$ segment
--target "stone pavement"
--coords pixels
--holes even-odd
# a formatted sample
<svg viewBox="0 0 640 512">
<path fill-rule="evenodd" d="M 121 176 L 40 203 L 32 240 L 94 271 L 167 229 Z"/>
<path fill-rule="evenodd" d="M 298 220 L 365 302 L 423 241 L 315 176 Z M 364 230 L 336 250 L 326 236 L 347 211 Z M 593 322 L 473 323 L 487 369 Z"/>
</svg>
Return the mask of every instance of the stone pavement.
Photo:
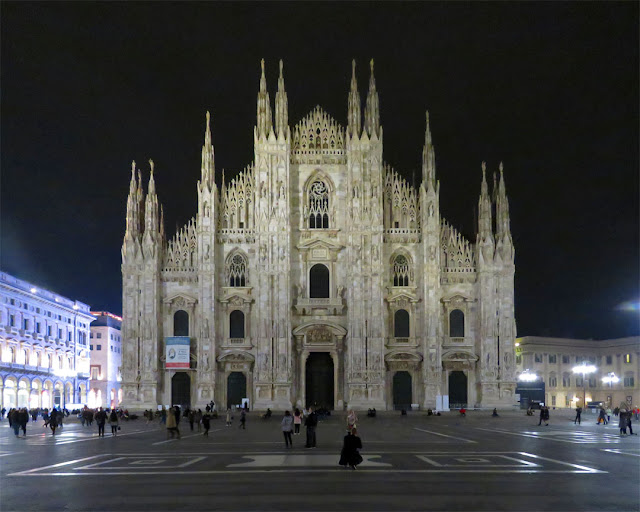
<svg viewBox="0 0 640 512">
<path fill-rule="evenodd" d="M 249 413 L 246 430 L 239 429 L 237 420 L 228 428 L 222 419 L 213 420 L 209 437 L 190 431 L 188 423 L 181 421 L 182 439 L 170 439 L 157 423 L 149 425 L 142 419 L 123 423 L 118 436 L 97 438 L 97 427 L 87 428 L 74 421 L 67 423 L 55 437 L 39 424 L 29 424 L 26 439 L 16 439 L 6 421 L 0 422 L 0 511 L 51 510 L 191 510 L 362 510 L 533 511 L 640 510 L 639 492 L 640 436 L 619 437 L 616 417 L 610 426 L 596 425 L 595 416 L 585 415 L 582 425 L 573 425 L 571 410 L 551 410 L 550 426 L 538 426 L 538 416 L 528 417 L 521 411 L 500 412 L 500 417 L 492 419 L 490 411 L 470 411 L 464 418 L 454 411 L 435 418 L 419 411 L 403 416 L 394 412 L 379 413 L 376 418 L 359 417 L 358 427 L 363 443 L 363 462 L 355 472 L 337 466 L 345 422 L 343 415 L 333 416 L 319 424 L 317 449 L 304 449 L 304 426 L 292 449 L 285 449 L 278 412 L 269 420 L 260 419 L 258 413 Z"/>
</svg>

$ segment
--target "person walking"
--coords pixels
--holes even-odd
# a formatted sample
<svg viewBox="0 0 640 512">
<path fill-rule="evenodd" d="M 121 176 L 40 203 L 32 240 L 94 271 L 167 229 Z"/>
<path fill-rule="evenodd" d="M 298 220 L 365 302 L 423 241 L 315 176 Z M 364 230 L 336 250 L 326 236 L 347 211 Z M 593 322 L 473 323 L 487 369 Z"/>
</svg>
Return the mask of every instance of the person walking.
<svg viewBox="0 0 640 512">
<path fill-rule="evenodd" d="M 244 409 L 241 410 L 240 419 L 240 424 L 239 428 L 244 429 L 246 429 L 246 410 Z"/>
<path fill-rule="evenodd" d="M 205 411 L 202 415 L 202 425 L 204 428 L 204 432 L 203 436 L 208 436 L 209 431 L 210 427 L 211 410 L 210 406 L 206 406 Z"/>
<path fill-rule="evenodd" d="M 54 409 L 53 407 L 49 416 L 49 427 L 51 428 L 52 434 L 53 435 L 55 435 L 55 432 L 58 425 L 59 417 L 60 413 L 54 406 Z"/>
<path fill-rule="evenodd" d="M 574 424 L 581 424 L 581 419 L 582 407 L 578 406 L 576 409 L 576 415 L 574 420 Z"/>
<path fill-rule="evenodd" d="M 628 427 L 629 431 L 629 435 L 636 435 L 638 434 L 634 434 L 632 428 L 632 421 L 633 415 L 634 415 L 632 411 L 628 411 L 626 417 L 627 415 L 627 419 L 626 426 Z"/>
<path fill-rule="evenodd" d="M 361 463 L 363 459 L 359 452 L 362 447 L 362 443 L 361 440 L 357 434 L 357 429 L 354 427 L 348 431 L 343 440 L 343 445 L 340 456 L 339 464 L 345 468 L 348 466 L 355 470 L 357 465 Z"/>
<path fill-rule="evenodd" d="M 112 436 L 116 436 L 119 426 L 118 422 L 119 424 L 118 416 L 114 408 L 112 410 L 109 416 L 109 424 L 110 422 Z"/>
<path fill-rule="evenodd" d="M 23 437 L 27 438 L 26 437 L 26 427 L 29 420 L 29 413 L 26 407 L 19 409 L 18 416 L 18 421 L 20 428 L 23 432 Z"/>
<path fill-rule="evenodd" d="M 195 411 L 192 409 L 188 409 L 187 412 L 187 418 L 190 426 L 190 430 L 193 432 L 194 431 L 195 415 Z"/>
<path fill-rule="evenodd" d="M 202 426 L 202 424 L 203 414 L 201 409 L 198 409 L 195 413 L 195 424 L 196 422 L 198 432 L 201 432 Z"/>
<path fill-rule="evenodd" d="M 19 436 L 20 425 L 18 419 L 18 410 L 14 408 L 13 408 L 9 410 L 8 417 L 10 428 L 12 428 L 17 439 Z"/>
<path fill-rule="evenodd" d="M 607 424 L 606 413 L 604 408 L 602 406 L 599 410 L 599 413 L 597 423 L 599 425 L 601 421 L 605 426 Z"/>
<path fill-rule="evenodd" d="M 548 406 L 545 406 L 544 409 L 544 416 L 545 426 L 547 426 L 549 425 L 550 415 L 550 410 Z"/>
<path fill-rule="evenodd" d="M 316 448 L 316 429 L 318 422 L 317 416 L 315 412 L 312 407 L 309 407 L 309 413 L 305 419 L 306 433 L 306 448 Z"/>
<path fill-rule="evenodd" d="M 229 408 L 227 408 L 226 415 L 226 425 L 227 427 L 231 426 L 232 420 L 231 409 Z"/>
<path fill-rule="evenodd" d="M 542 422 L 544 419 L 544 406 L 540 406 L 539 421 L 538 426 L 541 426 Z"/>
<path fill-rule="evenodd" d="M 626 429 L 627 431 L 627 422 L 626 411 L 620 409 L 619 414 L 619 424 L 620 436 L 625 435 L 627 434 Z"/>
<path fill-rule="evenodd" d="M 292 440 L 293 422 L 293 418 L 289 410 L 287 410 L 281 422 L 281 426 L 283 434 L 285 441 L 285 448 L 292 448 Z"/>
<path fill-rule="evenodd" d="M 294 412 L 293 418 L 294 428 L 294 435 L 299 435 L 300 431 L 300 427 L 302 422 L 302 416 L 301 412 L 297 407 Z"/>
<path fill-rule="evenodd" d="M 348 412 L 346 422 L 347 420 L 347 431 L 351 431 L 352 429 L 356 427 L 357 417 L 356 413 L 351 408 Z"/>
<path fill-rule="evenodd" d="M 162 424 L 166 425 L 167 423 L 167 410 L 165 406 L 163 405 L 161 411 L 160 418 L 160 422 L 161 426 Z"/>
<path fill-rule="evenodd" d="M 612 413 L 612 411 L 610 407 L 609 406 L 606 410 L 607 419 L 607 423 L 611 422 L 610 421 L 610 417 Z"/>
<path fill-rule="evenodd" d="M 107 415 L 103 408 L 99 407 L 98 411 L 96 411 L 95 416 L 95 420 L 97 424 L 98 428 L 98 437 L 104 437 L 105 423 L 106 423 Z"/>
</svg>

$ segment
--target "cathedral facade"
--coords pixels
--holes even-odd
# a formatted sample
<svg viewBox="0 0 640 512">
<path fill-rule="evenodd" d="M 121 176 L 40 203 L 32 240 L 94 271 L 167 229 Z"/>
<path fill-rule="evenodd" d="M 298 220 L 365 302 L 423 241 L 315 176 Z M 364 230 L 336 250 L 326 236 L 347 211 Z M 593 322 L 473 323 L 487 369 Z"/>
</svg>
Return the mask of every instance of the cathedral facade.
<svg viewBox="0 0 640 512">
<path fill-rule="evenodd" d="M 319 106 L 291 127 L 281 61 L 273 116 L 263 63 L 257 102 L 257 121 L 253 131 L 255 160 L 227 184 L 224 175 L 217 187 L 210 119 L 207 112 L 196 215 L 168 241 L 165 236 L 162 211 L 156 195 L 153 162 L 145 194 L 140 172 L 133 162 L 122 256 L 123 296 L 123 404 L 132 409 L 174 403 L 201 407 L 213 400 L 222 408 L 248 398 L 250 408 L 279 410 L 311 405 L 337 409 L 428 407 L 465 404 L 486 407 L 515 404 L 514 252 L 502 164 L 490 190 L 482 163 L 476 241 L 468 241 L 442 217 L 432 138 L 427 114 L 420 186 L 414 187 L 383 161 L 383 132 L 372 62 L 364 116 L 353 64 L 345 129 Z"/>
</svg>

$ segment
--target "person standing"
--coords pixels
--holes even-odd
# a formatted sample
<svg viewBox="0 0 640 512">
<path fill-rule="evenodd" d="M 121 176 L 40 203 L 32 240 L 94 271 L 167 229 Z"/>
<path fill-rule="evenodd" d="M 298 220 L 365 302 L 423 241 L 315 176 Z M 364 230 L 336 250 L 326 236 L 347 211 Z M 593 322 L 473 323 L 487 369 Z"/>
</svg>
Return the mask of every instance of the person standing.
<svg viewBox="0 0 640 512">
<path fill-rule="evenodd" d="M 293 420 L 294 426 L 294 435 L 299 435 L 300 431 L 300 427 L 302 422 L 302 416 L 301 412 L 297 407 L 294 412 Z"/>
<path fill-rule="evenodd" d="M 626 411 L 620 409 L 619 414 L 619 425 L 620 435 L 626 435 L 627 424 L 627 420 Z"/>
<path fill-rule="evenodd" d="M 190 425 L 190 429 L 193 433 L 194 430 L 195 416 L 195 411 L 192 409 L 188 409 L 187 412 L 187 418 Z"/>
<path fill-rule="evenodd" d="M 9 420 L 10 428 L 13 428 L 14 433 L 16 437 L 19 437 L 19 433 L 20 427 L 18 415 L 19 415 L 19 411 L 17 409 L 13 408 L 9 410 L 8 418 Z"/>
<path fill-rule="evenodd" d="M 241 410 L 240 419 L 240 424 L 239 428 L 244 429 L 246 429 L 246 410 L 244 409 Z"/>
<path fill-rule="evenodd" d="M 363 459 L 359 452 L 362 447 L 361 439 L 357 436 L 357 430 L 355 427 L 348 431 L 343 441 L 343 446 L 340 457 L 339 464 L 345 467 L 350 466 L 354 471 L 357 465 L 361 463 Z"/>
<path fill-rule="evenodd" d="M 103 408 L 99 407 L 98 411 L 96 411 L 95 416 L 95 420 L 97 424 L 98 428 L 98 437 L 104 437 L 105 423 L 106 423 L 107 415 Z"/>
<path fill-rule="evenodd" d="M 538 426 L 541 426 L 542 422 L 544 419 L 544 406 L 540 406 L 539 421 Z"/>
<path fill-rule="evenodd" d="M 604 408 L 602 406 L 599 410 L 599 413 L 597 423 L 599 425 L 601 421 L 605 426 L 607 424 L 606 413 Z"/>
<path fill-rule="evenodd" d="M 52 435 L 55 435 L 55 432 L 58 425 L 59 417 L 60 414 L 54 406 L 51 411 L 49 418 L 49 427 L 50 427 L 52 431 Z"/>
<path fill-rule="evenodd" d="M 609 406 L 606 410 L 607 419 L 607 423 L 611 422 L 610 421 L 610 417 L 612 413 L 612 411 L 610 407 Z"/>
<path fill-rule="evenodd" d="M 318 422 L 317 416 L 315 412 L 312 407 L 309 407 L 309 413 L 306 418 L 305 422 L 306 430 L 306 448 L 316 448 L 316 429 Z"/>
<path fill-rule="evenodd" d="M 109 416 L 109 424 L 110 422 L 112 436 L 116 436 L 119 425 L 117 424 L 119 423 L 118 416 L 114 408 L 112 410 Z"/>
<path fill-rule="evenodd" d="M 285 448 L 292 448 L 292 440 L 293 422 L 293 418 L 291 415 L 290 411 L 287 410 L 281 422 L 281 426 L 283 434 L 285 441 Z"/>
<path fill-rule="evenodd" d="M 232 419 L 231 410 L 230 408 L 227 408 L 226 415 L 226 425 L 227 427 L 231 426 Z"/>
<path fill-rule="evenodd" d="M 633 413 L 632 411 L 628 411 L 626 417 L 627 415 L 627 419 L 626 426 L 628 427 L 629 431 L 629 435 L 636 435 L 638 434 L 634 434 L 632 428 L 632 423 Z"/>
<path fill-rule="evenodd" d="M 574 420 L 574 424 L 581 424 L 581 419 L 582 407 L 578 406 L 576 409 L 576 416 Z"/>
<path fill-rule="evenodd" d="M 351 431 L 352 429 L 356 427 L 357 417 L 356 413 L 351 408 L 348 412 L 346 422 L 347 420 L 347 431 Z"/>
<path fill-rule="evenodd" d="M 547 426 L 549 425 L 550 415 L 550 410 L 548 406 L 545 406 L 544 409 L 544 416 L 545 426 Z"/>
</svg>

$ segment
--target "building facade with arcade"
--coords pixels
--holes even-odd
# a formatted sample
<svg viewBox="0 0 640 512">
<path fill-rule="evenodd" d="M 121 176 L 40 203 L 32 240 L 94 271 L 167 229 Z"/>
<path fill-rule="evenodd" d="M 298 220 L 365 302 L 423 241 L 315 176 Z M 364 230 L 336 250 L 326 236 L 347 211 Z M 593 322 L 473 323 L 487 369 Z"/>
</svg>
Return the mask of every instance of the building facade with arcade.
<svg viewBox="0 0 640 512">
<path fill-rule="evenodd" d="M 89 306 L 79 301 L 72 300 L 0 271 L 0 393 L 3 407 L 51 408 L 86 402 L 89 377 L 89 325 L 94 319 L 89 310 Z"/>
<path fill-rule="evenodd" d="M 515 404 L 514 250 L 502 163 L 488 180 L 486 165 L 478 166 L 478 219 L 475 240 L 468 240 L 444 218 L 428 112 L 422 149 L 421 178 L 414 187 L 383 160 L 383 130 L 372 60 L 366 101 L 361 102 L 355 65 L 346 92 L 346 128 L 319 106 L 291 126 L 281 61 L 273 114 L 263 61 L 259 83 L 256 124 L 253 128 L 254 161 L 229 180 L 215 168 L 210 116 L 207 112 L 195 217 L 167 240 L 152 161 L 146 191 L 140 171 L 133 162 L 122 252 L 123 302 L 123 375 L 124 405 L 130 408 L 176 403 L 202 406 L 212 400 L 226 407 L 248 397 L 251 407 L 281 409 L 311 405 L 341 410 L 346 407 L 388 409 L 413 406 L 430 407 L 447 403 L 495 407 Z"/>
</svg>

